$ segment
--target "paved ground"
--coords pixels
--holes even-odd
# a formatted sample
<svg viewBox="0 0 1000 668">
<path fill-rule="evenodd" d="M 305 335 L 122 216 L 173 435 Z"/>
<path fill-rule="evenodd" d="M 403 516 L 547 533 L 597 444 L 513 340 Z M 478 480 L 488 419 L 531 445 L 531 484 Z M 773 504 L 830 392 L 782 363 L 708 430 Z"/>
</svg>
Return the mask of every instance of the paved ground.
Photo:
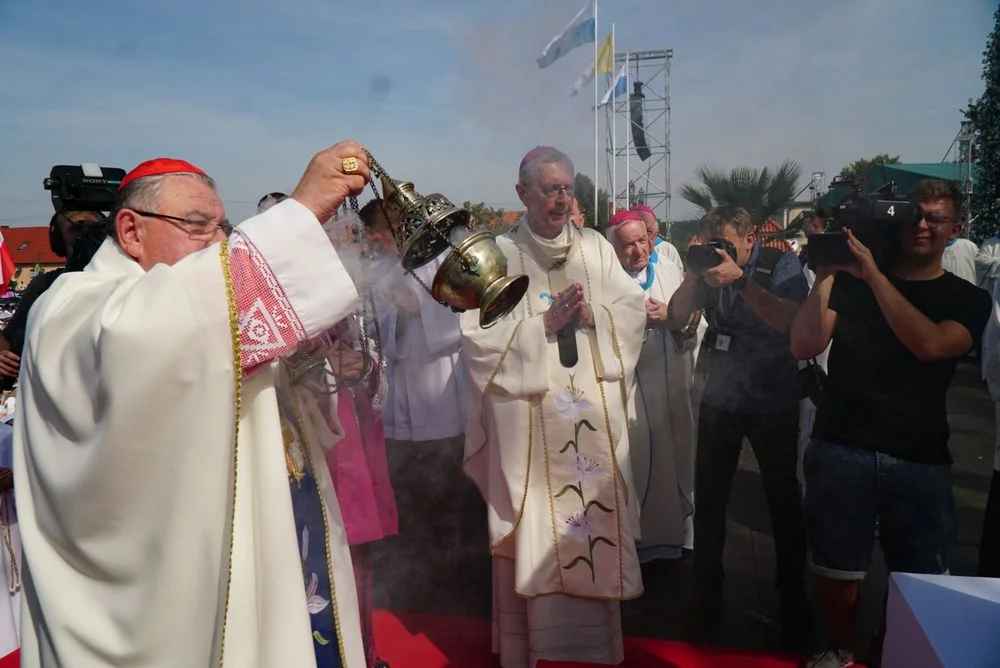
<svg viewBox="0 0 1000 668">
<path fill-rule="evenodd" d="M 487 617 L 490 613 L 489 558 L 476 548 L 449 547 L 458 543 L 475 546 L 485 541 L 485 528 L 469 530 L 469 517 L 482 517 L 483 507 L 466 499 L 445 526 L 455 526 L 453 533 L 439 531 L 429 541 L 408 541 L 402 538 L 388 539 L 375 549 L 376 606 L 401 611 Z M 745 447 L 731 498 L 726 554 L 726 619 L 714 643 L 766 650 L 807 651 L 820 641 L 818 637 L 788 638 L 776 626 L 777 597 L 773 589 L 774 549 L 762 486 L 751 450 Z M 992 468 L 994 444 L 994 407 L 978 378 L 978 364 L 970 362 L 960 364 L 948 399 L 952 434 L 951 447 L 954 459 L 954 486 L 960 526 L 958 541 L 952 557 L 952 572 L 961 576 L 975 573 L 982 520 Z M 624 630 L 630 635 L 687 640 L 681 629 L 691 578 L 688 559 L 644 569 L 646 596 L 623 605 Z M 858 639 L 864 643 L 880 616 L 887 575 L 880 561 L 865 583 L 863 617 Z M 451 564 L 435 569 L 434 564 Z"/>
</svg>

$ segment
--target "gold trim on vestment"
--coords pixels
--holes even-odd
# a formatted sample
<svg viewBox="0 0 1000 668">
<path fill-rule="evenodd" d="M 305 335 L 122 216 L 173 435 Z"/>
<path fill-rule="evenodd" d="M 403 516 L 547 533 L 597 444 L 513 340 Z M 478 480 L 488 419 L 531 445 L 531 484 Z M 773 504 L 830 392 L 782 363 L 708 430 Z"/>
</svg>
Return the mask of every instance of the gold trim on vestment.
<svg viewBox="0 0 1000 668">
<path fill-rule="evenodd" d="M 558 540 L 557 521 L 555 511 L 550 471 L 549 454 L 545 425 L 543 399 L 538 399 L 538 412 L 545 468 L 546 485 L 548 493 L 547 495 L 550 511 L 553 544 L 560 587 L 565 590 L 563 574 L 563 567 L 560 554 Z"/>
<path fill-rule="evenodd" d="M 296 388 L 292 384 L 286 368 L 281 365 L 286 375 L 284 384 L 288 393 L 288 403 L 293 413 L 292 417 L 295 421 L 300 436 L 307 465 L 312 473 L 315 488 L 320 506 L 324 529 L 326 566 L 330 585 L 330 601 L 335 631 L 338 643 L 338 650 L 342 665 L 348 666 L 336 592 L 336 586 L 333 568 L 333 560 L 329 521 L 325 498 L 319 484 L 319 478 L 316 467 L 313 462 L 312 451 L 309 438 L 301 412 Z"/>
<path fill-rule="evenodd" d="M 230 263 L 228 239 L 222 239 L 220 246 L 220 259 L 225 285 L 229 327 L 231 340 L 234 381 L 234 401 L 233 443 L 232 506 L 230 520 L 230 531 L 227 562 L 227 573 L 222 626 L 220 635 L 219 664 L 220 668 L 224 665 L 224 654 L 232 585 L 238 474 L 239 432 L 242 407 L 242 370 L 239 314 Z"/>
</svg>

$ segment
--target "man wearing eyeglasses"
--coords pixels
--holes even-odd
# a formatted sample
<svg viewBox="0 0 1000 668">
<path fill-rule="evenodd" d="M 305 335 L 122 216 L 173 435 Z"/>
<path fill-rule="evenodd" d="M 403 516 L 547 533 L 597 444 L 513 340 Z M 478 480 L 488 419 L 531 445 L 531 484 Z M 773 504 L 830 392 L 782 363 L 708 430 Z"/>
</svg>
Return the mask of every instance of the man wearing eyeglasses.
<svg viewBox="0 0 1000 668">
<path fill-rule="evenodd" d="M 358 294 L 319 221 L 327 221 L 347 196 L 359 193 L 369 178 L 366 153 L 357 143 L 345 142 L 316 154 L 291 197 L 232 230 L 211 178 L 188 162 L 163 158 L 142 163 L 123 178 L 113 212 L 111 233 L 85 271 L 65 275 L 34 304 L 22 363 L 19 418 L 15 426 L 15 487 L 25 551 L 21 666 L 105 666 L 267 668 L 278 666 L 365 666 L 355 587 L 346 537 L 321 446 L 331 436 L 318 431 L 308 405 L 293 414 L 295 429 L 284 429 L 276 399 L 277 361 L 357 309 Z M 300 483 L 316 500 L 313 515 L 303 521 L 289 492 L 287 441 L 296 441 L 296 471 L 309 470 Z"/>
<path fill-rule="evenodd" d="M 638 510 L 628 452 L 627 393 L 642 344 L 646 315 L 642 290 L 622 269 L 613 246 L 593 229 L 579 229 L 570 222 L 575 167 L 568 156 L 553 147 L 536 147 L 522 159 L 515 188 L 527 214 L 497 242 L 507 258 L 508 273 L 528 275 L 529 291 L 511 314 L 488 329 L 480 329 L 475 312 L 461 316 L 463 351 L 472 384 L 472 407 L 466 439 L 465 469 L 486 498 L 493 568 L 494 645 L 502 668 L 527 668 L 542 660 L 618 665 L 623 659 L 620 601 L 638 597 L 643 589 L 635 542 L 638 535 Z"/>
<path fill-rule="evenodd" d="M 828 375 L 803 463 L 805 486 L 804 512 L 819 605 L 833 643 L 811 659 L 809 668 L 836 668 L 855 665 L 850 648 L 859 607 L 859 585 L 871 564 L 876 518 L 879 526 L 879 540 L 889 571 L 942 575 L 948 571 L 948 553 L 956 534 L 955 502 L 952 494 L 946 395 L 958 359 L 977 347 L 991 311 L 991 295 L 941 268 L 946 244 L 961 232 L 962 195 L 954 183 L 927 179 L 919 183 L 908 196 L 922 207 L 922 219 L 914 226 L 900 229 L 898 257 L 883 274 L 869 250 L 848 232 L 848 243 L 857 262 L 845 267 L 820 267 L 808 299 L 796 315 L 791 334 L 792 353 L 801 361 L 814 357 L 830 344 Z"/>
</svg>

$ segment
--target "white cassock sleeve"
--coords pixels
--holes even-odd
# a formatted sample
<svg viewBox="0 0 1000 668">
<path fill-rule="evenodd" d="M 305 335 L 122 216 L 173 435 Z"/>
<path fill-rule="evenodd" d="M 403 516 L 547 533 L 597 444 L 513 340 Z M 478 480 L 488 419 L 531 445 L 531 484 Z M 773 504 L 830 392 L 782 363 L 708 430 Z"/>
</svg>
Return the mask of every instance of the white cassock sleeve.
<svg viewBox="0 0 1000 668">
<path fill-rule="evenodd" d="M 283 207 L 279 212 L 285 220 L 267 218 L 266 212 L 243 223 L 234 232 L 230 247 L 230 262 L 240 323 L 242 362 L 245 371 L 291 352 L 303 342 L 324 331 L 358 307 L 358 294 L 350 277 L 329 240 L 310 210 L 294 200 L 287 200 L 272 208 Z M 296 255 L 276 252 L 278 248 L 291 246 L 295 239 Z"/>
</svg>

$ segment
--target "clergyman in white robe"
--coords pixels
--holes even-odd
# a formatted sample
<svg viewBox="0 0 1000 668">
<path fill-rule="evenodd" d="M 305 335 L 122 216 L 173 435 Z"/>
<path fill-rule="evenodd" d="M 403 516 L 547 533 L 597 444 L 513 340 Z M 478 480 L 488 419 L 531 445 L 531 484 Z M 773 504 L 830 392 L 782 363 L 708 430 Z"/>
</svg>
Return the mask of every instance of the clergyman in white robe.
<svg viewBox="0 0 1000 668">
<path fill-rule="evenodd" d="M 461 354 L 461 334 L 458 314 L 435 300 L 427 290 L 448 254 L 442 253 L 438 258 L 414 270 L 412 276 L 398 265 L 378 287 L 382 298 L 380 323 L 383 351 L 387 359 L 388 393 L 383 416 L 390 473 L 399 511 L 399 535 L 386 544 L 391 546 L 392 562 L 386 563 L 382 584 L 393 593 L 393 600 L 402 607 L 421 606 L 426 599 L 448 590 L 457 573 L 486 575 L 483 571 L 482 547 L 485 539 L 482 522 L 483 500 L 462 468 L 469 399 L 468 377 Z M 463 608 L 457 592 L 449 600 Z M 455 592 L 472 591 L 459 586 Z"/>
<path fill-rule="evenodd" d="M 659 559 L 681 558 L 683 549 L 693 549 L 694 465 L 696 427 L 691 399 L 691 382 L 693 371 L 692 348 L 682 343 L 679 347 L 674 337 L 665 327 L 651 327 L 647 323 L 634 381 L 630 389 L 629 416 L 629 449 L 636 489 L 640 504 L 640 525 L 639 558 L 643 563 Z M 616 225 L 616 218 L 628 217 L 629 213 L 622 212 L 614 217 L 608 232 L 624 269 L 643 291 L 646 298 L 666 305 L 683 280 L 683 267 L 676 249 L 665 240 L 655 245 L 652 255 L 637 256 L 631 272 L 616 234 L 620 226 L 627 224 L 624 220 Z M 629 225 L 629 231 L 640 229 L 639 224 Z"/>
<path fill-rule="evenodd" d="M 22 364 L 18 419 L 15 424 L 15 485 L 25 557 L 21 665 L 96 668 L 105 666 L 263 668 L 316 666 L 310 611 L 319 607 L 304 579 L 276 396 L 276 361 L 356 309 L 358 296 L 326 234 L 308 208 L 289 199 L 237 227 L 227 245 L 216 243 L 169 266 L 159 264 L 147 272 L 109 238 L 85 271 L 63 275 L 33 306 Z M 332 599 L 320 614 L 333 615 L 341 661 L 348 668 L 365 666 L 357 602 L 348 546 L 327 466 L 314 468 L 326 535 L 312 536 L 313 549 L 329 553 Z M 309 456 L 323 462 L 324 455 L 314 440 Z"/>
<path fill-rule="evenodd" d="M 399 441 L 424 442 L 452 438 L 464 434 L 468 411 L 468 391 L 466 374 L 461 358 L 461 336 L 458 314 L 437 302 L 415 277 L 397 267 L 387 278 L 389 285 L 381 287 L 381 293 L 405 290 L 415 308 L 408 312 L 388 298 L 382 307 L 381 332 L 383 347 L 389 366 L 389 384 L 387 405 L 383 416 L 386 438 Z M 439 258 L 413 271 L 426 287 L 432 285 L 435 274 L 447 254 L 442 254 Z"/>
<path fill-rule="evenodd" d="M 504 668 L 527 668 L 540 659 L 616 664 L 624 658 L 619 601 L 639 597 L 643 592 L 635 541 L 638 531 L 637 501 L 631 473 L 627 424 L 627 391 L 640 349 L 645 318 L 642 291 L 621 269 L 613 247 L 597 232 L 567 223 L 555 240 L 536 236 L 525 217 L 496 242 L 507 257 L 509 274 L 527 274 L 529 290 L 513 312 L 488 329 L 479 328 L 477 311 L 462 315 L 463 350 L 472 382 L 473 397 L 467 434 L 465 470 L 476 483 L 487 502 L 491 553 L 493 557 L 493 646 Z M 543 317 L 556 295 L 579 282 L 585 299 L 593 308 L 595 327 L 575 330 L 578 363 L 570 369 L 561 365 L 556 335 L 546 336 Z"/>
</svg>

